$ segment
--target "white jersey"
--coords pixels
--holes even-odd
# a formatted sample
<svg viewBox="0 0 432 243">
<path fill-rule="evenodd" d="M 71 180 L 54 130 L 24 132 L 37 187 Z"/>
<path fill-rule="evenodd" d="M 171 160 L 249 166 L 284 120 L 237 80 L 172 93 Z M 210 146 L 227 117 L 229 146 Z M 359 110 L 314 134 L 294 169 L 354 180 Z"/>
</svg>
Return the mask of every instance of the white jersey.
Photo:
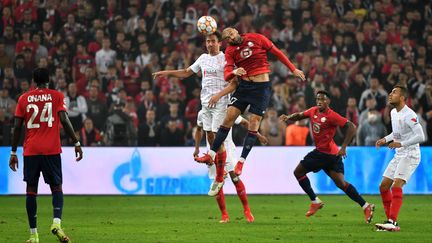
<svg viewBox="0 0 432 243">
<path fill-rule="evenodd" d="M 207 106 L 209 101 L 211 97 L 219 92 L 229 84 L 224 79 L 224 67 L 226 62 L 224 53 L 220 52 L 218 55 L 212 56 L 209 54 L 202 54 L 189 68 L 195 73 L 201 71 L 202 79 L 201 102 L 203 106 Z M 221 98 L 217 103 L 217 107 L 225 107 L 228 105 L 229 99 L 228 95 Z"/>
<path fill-rule="evenodd" d="M 385 137 L 386 142 L 393 141 L 401 143 L 402 147 L 396 149 L 396 154 L 404 154 L 414 150 L 419 150 L 419 143 L 423 142 L 425 137 L 423 130 L 421 126 L 418 121 L 417 115 L 412 109 L 405 105 L 398 113 L 395 108 L 391 110 L 392 133 Z"/>
</svg>

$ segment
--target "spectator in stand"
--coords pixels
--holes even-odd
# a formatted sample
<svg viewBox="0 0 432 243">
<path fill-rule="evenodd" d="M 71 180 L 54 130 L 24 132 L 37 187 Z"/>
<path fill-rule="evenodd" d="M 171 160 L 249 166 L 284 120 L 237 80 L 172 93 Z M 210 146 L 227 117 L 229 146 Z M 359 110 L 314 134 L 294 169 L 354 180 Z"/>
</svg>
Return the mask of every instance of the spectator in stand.
<svg viewBox="0 0 432 243">
<path fill-rule="evenodd" d="M 96 52 L 95 61 L 98 74 L 101 78 L 107 75 L 108 71 L 108 67 L 115 64 L 116 55 L 116 51 L 115 51 L 110 48 L 111 44 L 111 42 L 109 38 L 108 37 L 104 37 L 102 41 L 102 49 Z"/>
<path fill-rule="evenodd" d="M 270 146 L 282 146 L 284 142 L 285 130 L 285 124 L 281 121 L 278 119 L 278 115 L 277 111 L 273 108 L 268 108 L 264 118 L 261 123 L 260 126 L 260 133 L 269 140 L 267 144 Z"/>
<path fill-rule="evenodd" d="M 140 124 L 138 132 L 138 146 L 158 146 L 159 144 L 160 135 L 161 131 L 161 128 L 158 122 L 156 122 L 155 117 L 156 119 L 156 114 L 154 110 L 150 109 L 146 111 L 145 116 L 145 120 L 144 122 Z"/>
<path fill-rule="evenodd" d="M 0 108 L 0 146 L 9 146 L 11 141 L 11 132 L 12 126 L 11 121 L 6 115 L 6 109 L 2 108 Z"/>
<path fill-rule="evenodd" d="M 370 81 L 370 88 L 365 90 L 362 94 L 359 103 L 359 107 L 360 111 L 363 111 L 366 107 L 365 108 L 365 103 L 366 99 L 370 96 L 374 97 L 376 101 L 376 109 L 379 110 L 383 109 L 386 105 L 387 101 L 387 93 L 380 86 L 380 84 L 378 78 L 374 77 L 372 77 Z"/>
<path fill-rule="evenodd" d="M 83 146 L 100 146 L 102 141 L 102 137 L 98 129 L 97 129 L 93 126 L 93 122 L 90 118 L 86 118 L 83 123 L 84 123 L 83 127 L 80 131 L 80 141 Z"/>
<path fill-rule="evenodd" d="M 353 97 L 349 97 L 347 102 L 347 106 L 344 117 L 345 117 L 349 120 L 355 125 L 358 126 L 359 124 L 359 115 L 360 117 L 359 111 L 357 107 L 357 103 L 355 98 Z"/>
<path fill-rule="evenodd" d="M 308 125 L 307 126 L 308 121 L 306 120 L 299 120 L 301 121 L 297 121 L 293 124 L 287 126 L 285 130 L 285 145 L 288 146 L 302 146 L 311 145 L 311 139 L 310 137 Z"/>
<path fill-rule="evenodd" d="M 178 127 L 177 122 L 176 120 L 169 120 L 166 124 L 166 128 L 162 130 L 160 140 L 160 146 L 171 146 L 169 147 L 178 146 L 184 146 L 185 142 L 185 136 L 184 129 Z"/>
<path fill-rule="evenodd" d="M 76 131 L 79 131 L 82 127 L 83 123 L 82 123 L 85 118 L 86 118 L 86 114 L 88 110 L 87 104 L 85 98 L 77 93 L 76 83 L 71 83 L 68 85 L 68 89 L 67 96 L 65 96 L 65 103 L 70 121 Z"/>
<path fill-rule="evenodd" d="M 89 95 L 86 101 L 87 102 L 88 112 L 87 110 L 86 116 L 92 120 L 92 122 L 97 129 L 102 130 L 103 130 L 108 112 L 107 111 L 107 107 L 105 103 L 99 99 L 99 90 L 97 86 L 91 86 L 89 90 Z"/>
<path fill-rule="evenodd" d="M 387 132 L 381 118 L 381 114 L 376 110 L 369 110 L 368 113 L 366 121 L 361 124 L 358 129 L 356 142 L 358 146 L 374 146 L 376 142 L 376 141 L 385 136 L 386 136 Z"/>
</svg>

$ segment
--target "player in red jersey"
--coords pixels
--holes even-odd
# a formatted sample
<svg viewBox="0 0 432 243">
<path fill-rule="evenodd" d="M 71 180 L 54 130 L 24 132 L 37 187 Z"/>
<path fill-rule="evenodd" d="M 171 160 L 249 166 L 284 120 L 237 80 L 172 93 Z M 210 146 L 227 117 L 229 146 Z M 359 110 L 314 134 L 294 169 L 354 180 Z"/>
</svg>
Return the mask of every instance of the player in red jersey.
<svg viewBox="0 0 432 243">
<path fill-rule="evenodd" d="M 25 127 L 24 154 L 24 181 L 26 181 L 26 206 L 30 229 L 30 238 L 26 241 L 32 243 L 39 242 L 36 217 L 37 209 L 36 199 L 40 172 L 42 172 L 45 182 L 49 185 L 52 192 L 53 216 L 53 223 L 51 226 L 51 232 L 59 238 L 60 242 L 69 242 L 69 238 L 65 234 L 61 228 L 61 219 L 63 204 L 62 179 L 61 163 L 60 122 L 66 132 L 75 144 L 76 161 L 82 160 L 82 152 L 79 141 L 69 120 L 64 103 L 64 95 L 57 91 L 48 89 L 49 79 L 49 73 L 48 69 L 42 68 L 36 68 L 33 73 L 33 80 L 38 85 L 36 89 L 25 93 L 20 96 L 16 109 L 12 142 L 12 148 L 9 162 L 9 166 L 14 172 L 18 167 L 17 147 L 23 124 Z"/>
<path fill-rule="evenodd" d="M 316 145 L 316 149 L 306 155 L 294 170 L 294 174 L 303 190 L 306 192 L 312 201 L 309 210 L 306 214 L 307 217 L 311 216 L 324 206 L 324 203 L 317 197 L 312 188 L 309 180 L 306 174 L 312 171 L 315 173 L 323 169 L 330 178 L 335 182 L 336 186 L 345 192 L 351 199 L 359 204 L 363 209 L 366 223 L 370 223 L 372 219 L 375 205 L 367 203 L 359 194 L 354 186 L 344 180 L 344 165 L 342 159 L 346 157 L 346 146 L 350 143 L 356 132 L 356 128 L 354 124 L 329 108 L 329 94 L 325 91 L 318 91 L 316 95 L 316 101 L 317 105 L 303 112 L 299 112 L 288 115 L 281 115 L 280 119 L 284 121 L 296 121 L 309 118 L 312 126 L 314 140 Z M 337 127 L 342 127 L 346 128 L 345 138 L 340 150 L 333 140 Z"/>
<path fill-rule="evenodd" d="M 251 114 L 249 120 L 248 134 L 245 139 L 241 156 L 233 171 L 239 176 L 242 172 L 243 164 L 257 139 L 257 133 L 262 118 L 269 103 L 271 95 L 271 85 L 269 77 L 270 68 L 267 58 L 267 53 L 269 52 L 275 55 L 295 76 L 305 80 L 305 77 L 302 71 L 297 69 L 282 52 L 268 39 L 262 35 L 254 33 L 247 33 L 240 35 L 236 29 L 232 28 L 223 29 L 222 38 L 228 40 L 228 46 L 225 52 L 226 64 L 224 70 L 224 77 L 226 81 L 230 80 L 237 76 L 240 80 L 237 88 L 231 98 L 226 116 L 216 135 L 215 139 L 210 151 L 202 157 L 197 157 L 196 161 L 204 163 L 213 163 L 218 151 L 218 157 L 226 158 L 225 153 L 220 150 L 221 145 L 227 136 L 237 117 L 245 111 L 246 107 L 250 105 L 249 111 Z M 215 190 L 219 191 L 223 185 L 223 181 L 217 181 Z"/>
</svg>

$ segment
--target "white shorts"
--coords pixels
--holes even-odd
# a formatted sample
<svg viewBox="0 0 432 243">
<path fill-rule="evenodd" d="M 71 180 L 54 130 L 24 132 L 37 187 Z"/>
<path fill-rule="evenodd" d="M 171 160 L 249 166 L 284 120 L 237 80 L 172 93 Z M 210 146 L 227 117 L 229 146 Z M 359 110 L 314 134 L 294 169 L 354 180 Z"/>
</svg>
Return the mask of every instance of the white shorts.
<svg viewBox="0 0 432 243">
<path fill-rule="evenodd" d="M 383 175 L 383 176 L 393 180 L 397 178 L 400 179 L 405 180 L 403 181 L 408 182 L 411 176 L 420 163 L 420 152 L 418 149 L 417 151 L 413 151 L 412 150 L 410 154 L 398 154 L 396 153 L 394 157 L 390 162 L 387 167 Z"/>
<path fill-rule="evenodd" d="M 224 119 L 226 115 L 227 108 L 223 106 L 221 107 L 210 108 L 207 106 L 203 106 L 200 112 L 201 113 L 201 117 L 202 125 L 204 131 L 211 131 L 215 133 L 217 132 Z"/>
</svg>

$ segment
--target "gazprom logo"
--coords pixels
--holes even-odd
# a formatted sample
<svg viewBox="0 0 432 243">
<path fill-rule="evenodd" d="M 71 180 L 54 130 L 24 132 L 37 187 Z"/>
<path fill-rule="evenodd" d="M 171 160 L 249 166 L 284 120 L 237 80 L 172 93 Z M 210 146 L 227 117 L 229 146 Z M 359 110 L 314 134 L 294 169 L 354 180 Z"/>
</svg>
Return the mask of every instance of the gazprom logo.
<svg viewBox="0 0 432 243">
<path fill-rule="evenodd" d="M 132 154 L 130 161 L 127 161 L 119 166 L 115 171 L 113 177 L 114 183 L 117 189 L 122 192 L 128 194 L 134 194 L 138 192 L 142 189 L 143 184 L 142 182 L 142 178 L 140 178 L 141 168 L 141 158 L 138 150 L 136 148 Z"/>
<path fill-rule="evenodd" d="M 157 171 L 153 171 L 151 176 L 147 167 L 153 164 L 142 160 L 139 149 L 135 148 L 133 151 L 130 160 L 124 162 L 116 168 L 113 174 L 113 179 L 115 187 L 121 192 L 125 194 L 141 194 L 162 195 L 185 194 L 206 194 L 211 183 L 206 173 L 204 174 L 196 174 L 189 171 L 186 171 L 181 167 L 175 169 L 171 168 L 173 172 Z M 184 172 L 179 175 L 175 172 L 177 171 Z M 141 150 L 142 153 L 145 150 Z"/>
</svg>

